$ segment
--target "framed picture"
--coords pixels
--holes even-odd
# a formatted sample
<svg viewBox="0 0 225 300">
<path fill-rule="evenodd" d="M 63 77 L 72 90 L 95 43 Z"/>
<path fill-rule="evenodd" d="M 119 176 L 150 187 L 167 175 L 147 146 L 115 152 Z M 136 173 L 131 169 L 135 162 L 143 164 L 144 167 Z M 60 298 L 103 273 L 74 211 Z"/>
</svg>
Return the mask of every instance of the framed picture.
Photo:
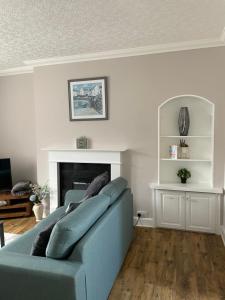
<svg viewBox="0 0 225 300">
<path fill-rule="evenodd" d="M 93 120 L 104 120 L 108 119 L 107 91 L 107 77 L 100 77 L 98 78 L 76 79 L 68 81 L 69 102 L 70 114 L 70 121 Z"/>
</svg>

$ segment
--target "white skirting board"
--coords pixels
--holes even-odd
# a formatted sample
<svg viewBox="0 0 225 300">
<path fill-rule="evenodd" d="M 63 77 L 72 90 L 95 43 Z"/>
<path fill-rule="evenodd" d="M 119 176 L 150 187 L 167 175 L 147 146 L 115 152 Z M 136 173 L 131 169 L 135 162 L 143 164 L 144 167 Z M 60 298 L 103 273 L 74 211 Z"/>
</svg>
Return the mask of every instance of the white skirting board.
<svg viewBox="0 0 225 300">
<path fill-rule="evenodd" d="M 223 241 L 225 247 L 225 227 L 223 226 L 221 226 L 221 237 Z"/>
<path fill-rule="evenodd" d="M 140 218 L 139 222 L 137 224 L 138 217 L 135 216 L 133 219 L 133 221 L 134 225 L 142 227 L 155 227 L 155 224 L 153 218 Z"/>
</svg>

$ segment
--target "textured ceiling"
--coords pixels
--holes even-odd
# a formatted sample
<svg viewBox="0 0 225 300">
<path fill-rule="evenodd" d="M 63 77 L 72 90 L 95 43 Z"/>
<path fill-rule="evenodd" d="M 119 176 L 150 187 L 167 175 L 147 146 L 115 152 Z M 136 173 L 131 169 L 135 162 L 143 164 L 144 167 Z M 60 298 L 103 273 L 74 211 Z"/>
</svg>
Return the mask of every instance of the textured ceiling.
<svg viewBox="0 0 225 300">
<path fill-rule="evenodd" d="M 218 39 L 225 25 L 225 0 L 219 0 L 94 0 L 0 0 L 0 70 L 24 65 L 22 61 L 54 57 L 98 52 L 103 51 L 138 47 L 207 39 Z"/>
</svg>

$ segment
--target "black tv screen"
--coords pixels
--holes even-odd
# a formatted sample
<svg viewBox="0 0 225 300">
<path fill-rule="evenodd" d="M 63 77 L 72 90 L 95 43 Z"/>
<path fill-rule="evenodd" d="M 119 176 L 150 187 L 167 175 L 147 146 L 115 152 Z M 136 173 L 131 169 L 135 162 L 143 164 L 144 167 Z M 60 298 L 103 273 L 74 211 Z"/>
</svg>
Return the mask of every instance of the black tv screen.
<svg viewBox="0 0 225 300">
<path fill-rule="evenodd" d="M 10 159 L 8 158 L 4 159 L 0 159 L 0 191 L 8 191 L 12 189 L 12 185 L 11 168 Z"/>
</svg>

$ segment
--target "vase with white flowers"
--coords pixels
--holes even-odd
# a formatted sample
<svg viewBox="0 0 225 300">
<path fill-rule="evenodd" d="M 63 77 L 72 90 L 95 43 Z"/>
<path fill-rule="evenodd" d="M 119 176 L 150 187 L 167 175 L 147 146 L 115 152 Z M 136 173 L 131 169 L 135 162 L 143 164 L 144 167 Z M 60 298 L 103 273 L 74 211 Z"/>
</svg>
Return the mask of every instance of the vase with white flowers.
<svg viewBox="0 0 225 300">
<path fill-rule="evenodd" d="M 30 201 L 33 202 L 33 211 L 37 222 L 40 222 L 38 221 L 42 220 L 44 207 L 43 205 L 43 201 L 49 194 L 49 188 L 47 184 L 46 184 L 42 186 L 38 184 L 32 184 L 30 185 L 31 191 Z"/>
</svg>

